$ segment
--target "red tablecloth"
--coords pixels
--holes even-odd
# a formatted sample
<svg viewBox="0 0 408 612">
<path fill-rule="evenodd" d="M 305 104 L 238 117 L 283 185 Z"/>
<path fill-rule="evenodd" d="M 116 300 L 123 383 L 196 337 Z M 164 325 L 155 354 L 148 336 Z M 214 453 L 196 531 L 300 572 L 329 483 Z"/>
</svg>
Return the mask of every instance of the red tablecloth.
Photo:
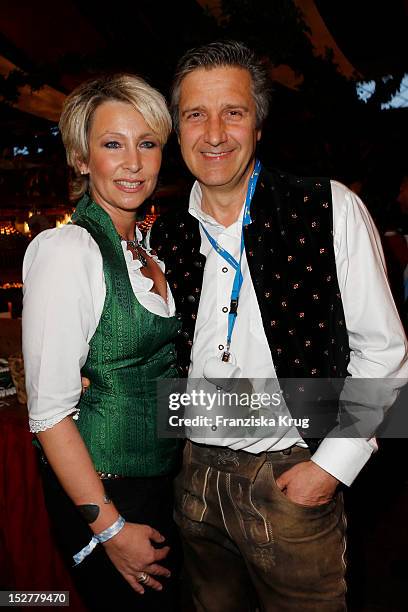
<svg viewBox="0 0 408 612">
<path fill-rule="evenodd" d="M 37 462 L 36 452 L 32 444 L 32 436 L 28 430 L 26 409 L 13 399 L 6 402 L 0 399 L 0 588 L 14 590 L 66 590 L 70 592 L 70 608 L 76 612 L 84 611 L 68 573 L 53 542 L 43 496 L 42 487 Z"/>
</svg>

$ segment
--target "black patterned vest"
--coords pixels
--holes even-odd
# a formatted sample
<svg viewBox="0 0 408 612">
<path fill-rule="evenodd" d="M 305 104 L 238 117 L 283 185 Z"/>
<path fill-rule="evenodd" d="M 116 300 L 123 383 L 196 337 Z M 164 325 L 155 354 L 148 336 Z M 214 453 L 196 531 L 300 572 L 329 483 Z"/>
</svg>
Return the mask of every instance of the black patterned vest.
<svg viewBox="0 0 408 612">
<path fill-rule="evenodd" d="M 331 187 L 328 179 L 301 178 L 277 171 L 269 172 L 263 169 L 259 178 L 251 206 L 251 223 L 244 230 L 245 249 L 250 272 L 259 305 L 265 332 L 278 378 L 329 378 L 346 376 L 350 351 L 334 257 Z M 206 258 L 200 252 L 201 240 L 198 221 L 186 211 L 161 217 L 152 228 L 151 245 L 166 264 L 166 275 L 174 296 L 182 326 L 177 342 L 178 359 L 182 372 L 187 374 Z"/>
</svg>

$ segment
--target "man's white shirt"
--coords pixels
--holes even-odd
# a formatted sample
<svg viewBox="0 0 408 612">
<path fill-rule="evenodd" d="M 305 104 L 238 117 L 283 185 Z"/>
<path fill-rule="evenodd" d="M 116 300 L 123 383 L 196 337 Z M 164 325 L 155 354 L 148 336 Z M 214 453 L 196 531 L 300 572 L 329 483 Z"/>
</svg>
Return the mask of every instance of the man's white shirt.
<svg viewBox="0 0 408 612">
<path fill-rule="evenodd" d="M 379 235 L 367 210 L 359 198 L 342 184 L 332 181 L 333 221 L 333 236 L 336 267 L 351 352 L 348 370 L 351 376 L 359 378 L 401 378 L 401 386 L 408 376 L 407 345 L 404 333 L 387 281 L 385 264 Z M 205 364 L 210 358 L 221 357 L 226 345 L 229 306 L 235 270 L 214 250 L 200 225 L 201 241 L 200 251 L 206 258 L 202 288 L 194 335 L 189 374 L 190 379 L 202 379 Z M 241 377 L 251 379 L 276 379 L 276 372 L 264 330 L 259 307 L 244 250 L 241 262 L 243 281 L 240 293 L 238 313 L 231 342 L 231 357 L 239 367 Z M 359 438 L 325 438 L 312 457 L 312 461 L 349 486 L 376 448 L 376 441 Z M 199 183 L 195 182 L 191 191 L 189 209 L 190 214 L 200 221 L 213 238 L 238 261 L 240 253 L 243 206 L 238 220 L 228 227 L 223 227 L 201 209 L 202 194 Z M 295 444 L 306 446 L 295 427 L 282 430 L 282 435 L 272 438 L 191 438 L 197 442 L 224 446 L 253 453 L 283 450 Z M 398 392 L 396 388 L 390 392 L 389 405 L 393 403 Z"/>
</svg>

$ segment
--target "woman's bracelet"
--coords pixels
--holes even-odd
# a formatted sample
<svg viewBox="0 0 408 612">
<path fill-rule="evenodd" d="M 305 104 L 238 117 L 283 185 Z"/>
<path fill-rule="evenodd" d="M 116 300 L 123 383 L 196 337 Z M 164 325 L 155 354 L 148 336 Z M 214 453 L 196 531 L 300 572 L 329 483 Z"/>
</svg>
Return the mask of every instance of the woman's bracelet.
<svg viewBox="0 0 408 612">
<path fill-rule="evenodd" d="M 82 562 L 94 549 L 98 543 L 103 543 L 107 541 L 117 534 L 123 527 L 125 523 L 125 519 L 120 515 L 119 515 L 118 519 L 109 527 L 104 530 L 98 534 L 94 535 L 88 545 L 87 545 L 81 550 L 73 556 L 74 566 L 75 566 Z"/>
</svg>

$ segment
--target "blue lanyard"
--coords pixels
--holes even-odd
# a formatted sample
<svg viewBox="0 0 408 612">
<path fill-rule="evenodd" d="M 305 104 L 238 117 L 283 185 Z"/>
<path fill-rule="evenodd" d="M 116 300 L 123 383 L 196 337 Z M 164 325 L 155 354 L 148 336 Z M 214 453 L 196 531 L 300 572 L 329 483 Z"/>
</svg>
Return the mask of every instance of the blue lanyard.
<svg viewBox="0 0 408 612">
<path fill-rule="evenodd" d="M 228 329 L 227 336 L 226 351 L 223 356 L 223 360 L 228 361 L 229 357 L 229 350 L 233 331 L 237 315 L 239 296 L 243 280 L 241 269 L 242 256 L 244 249 L 244 235 L 243 228 L 251 222 L 250 211 L 251 201 L 254 193 L 261 168 L 260 160 L 256 160 L 255 167 L 249 180 L 245 203 L 241 232 L 241 237 L 240 256 L 238 261 L 212 237 L 200 221 L 201 226 L 211 245 L 224 260 L 232 266 L 235 271 L 235 275 L 231 294 L 230 305 L 230 309 L 228 319 Z"/>
</svg>

